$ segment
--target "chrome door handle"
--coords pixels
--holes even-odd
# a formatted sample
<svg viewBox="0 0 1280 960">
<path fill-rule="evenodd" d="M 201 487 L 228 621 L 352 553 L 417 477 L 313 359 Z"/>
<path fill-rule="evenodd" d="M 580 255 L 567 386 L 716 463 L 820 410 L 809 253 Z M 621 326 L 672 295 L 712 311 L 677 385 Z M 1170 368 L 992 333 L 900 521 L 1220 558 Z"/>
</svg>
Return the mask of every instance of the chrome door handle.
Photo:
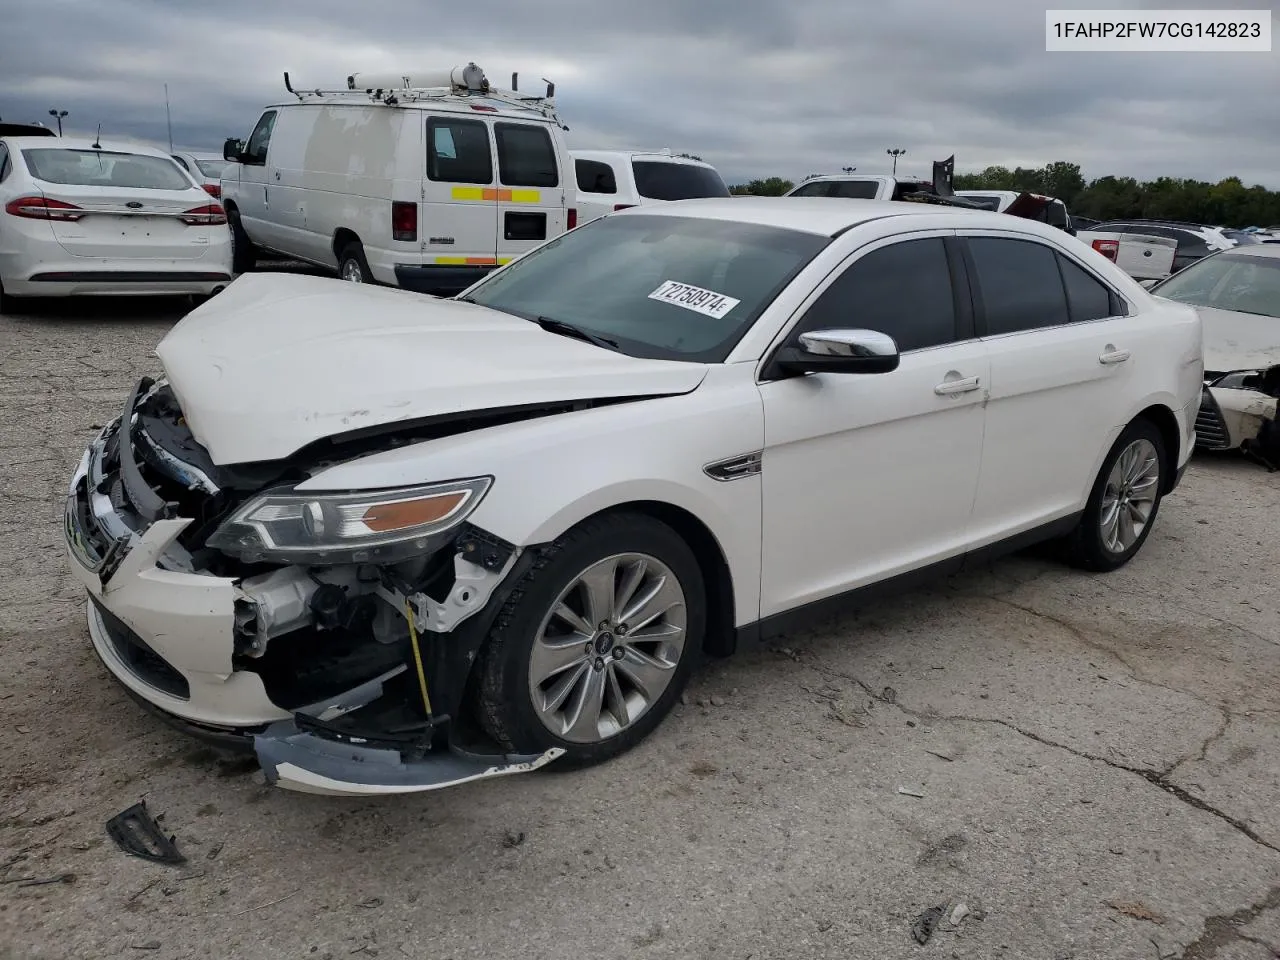
<svg viewBox="0 0 1280 960">
<path fill-rule="evenodd" d="M 945 381 L 934 387 L 935 394 L 942 396 L 960 394 L 980 389 L 980 382 L 978 377 L 967 378 Z"/>
<path fill-rule="evenodd" d="M 1099 362 L 1104 365 L 1112 365 L 1121 363 L 1127 361 L 1131 355 L 1130 351 L 1124 350 L 1111 350 L 1102 354 L 1099 358 Z"/>
</svg>

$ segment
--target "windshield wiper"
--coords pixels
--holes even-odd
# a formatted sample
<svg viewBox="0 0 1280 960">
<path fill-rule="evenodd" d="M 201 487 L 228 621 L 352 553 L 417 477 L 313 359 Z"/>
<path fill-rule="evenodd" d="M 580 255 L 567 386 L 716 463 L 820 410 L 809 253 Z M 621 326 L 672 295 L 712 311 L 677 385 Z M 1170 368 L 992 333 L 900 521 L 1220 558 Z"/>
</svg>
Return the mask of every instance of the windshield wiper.
<svg viewBox="0 0 1280 960">
<path fill-rule="evenodd" d="M 616 351 L 620 349 L 619 344 L 614 340 L 594 334 L 567 322 L 542 316 L 538 316 L 532 320 L 547 331 L 580 339 L 600 347 Z"/>
</svg>

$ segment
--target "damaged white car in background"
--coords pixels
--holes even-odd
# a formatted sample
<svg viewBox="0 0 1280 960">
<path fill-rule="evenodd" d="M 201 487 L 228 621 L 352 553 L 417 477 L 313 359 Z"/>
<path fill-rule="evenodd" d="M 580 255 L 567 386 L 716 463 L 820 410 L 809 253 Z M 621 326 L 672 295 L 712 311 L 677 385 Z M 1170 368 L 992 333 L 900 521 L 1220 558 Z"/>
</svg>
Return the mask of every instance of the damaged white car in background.
<svg viewBox="0 0 1280 960">
<path fill-rule="evenodd" d="M 1194 306 L 1203 320 L 1205 383 L 1201 407 L 1196 421 L 1197 445 L 1208 450 L 1240 449 L 1275 469 L 1280 468 L 1280 431 L 1276 428 L 1277 402 L 1280 397 L 1280 245 L 1260 244 L 1241 246 L 1206 257 L 1150 289 L 1153 295 Z"/>
<path fill-rule="evenodd" d="M 429 790 L 479 778 L 609 759 L 641 740 L 669 712 L 700 653 L 729 654 L 740 639 L 774 636 L 851 598 L 1040 540 L 1059 538 L 1070 561 L 1099 572 L 1122 566 L 1138 553 L 1189 459 L 1202 376 L 1200 321 L 1192 308 L 1154 299 L 1119 269 L 1055 227 L 992 213 L 923 204 L 753 198 L 683 201 L 608 215 L 541 246 L 449 301 L 365 284 L 283 274 L 247 274 L 179 322 L 156 348 L 165 376 L 141 381 L 81 458 L 66 497 L 65 532 L 74 571 L 89 593 L 89 636 L 106 669 L 145 706 L 192 733 L 255 750 L 269 782 L 293 789 L 343 795 Z"/>
</svg>

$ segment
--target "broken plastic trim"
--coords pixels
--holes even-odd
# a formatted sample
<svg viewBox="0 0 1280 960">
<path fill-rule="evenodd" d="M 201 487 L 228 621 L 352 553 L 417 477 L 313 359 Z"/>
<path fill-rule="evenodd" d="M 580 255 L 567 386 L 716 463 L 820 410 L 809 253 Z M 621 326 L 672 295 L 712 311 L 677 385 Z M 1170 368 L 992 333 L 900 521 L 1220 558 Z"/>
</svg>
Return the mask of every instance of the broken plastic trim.
<svg viewBox="0 0 1280 960">
<path fill-rule="evenodd" d="M 106 824 L 107 833 L 123 851 L 137 857 L 151 861 L 174 865 L 185 863 L 186 859 L 177 849 L 174 835 L 166 836 L 160 829 L 158 824 L 148 811 L 144 800 L 108 820 Z"/>
</svg>

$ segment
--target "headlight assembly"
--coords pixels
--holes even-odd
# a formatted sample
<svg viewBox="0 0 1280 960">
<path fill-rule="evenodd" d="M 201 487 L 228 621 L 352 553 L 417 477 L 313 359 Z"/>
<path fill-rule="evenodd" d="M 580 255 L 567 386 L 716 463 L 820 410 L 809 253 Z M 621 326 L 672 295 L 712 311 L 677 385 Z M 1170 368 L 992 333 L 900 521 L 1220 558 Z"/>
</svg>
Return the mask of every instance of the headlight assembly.
<svg viewBox="0 0 1280 960">
<path fill-rule="evenodd" d="M 247 561 L 274 560 L 309 564 L 394 562 L 432 548 L 440 542 L 440 535 L 458 526 L 477 507 L 493 482 L 489 476 L 414 487 L 350 493 L 308 493 L 290 490 L 260 494 L 238 509 L 211 536 L 207 545 Z"/>
</svg>

